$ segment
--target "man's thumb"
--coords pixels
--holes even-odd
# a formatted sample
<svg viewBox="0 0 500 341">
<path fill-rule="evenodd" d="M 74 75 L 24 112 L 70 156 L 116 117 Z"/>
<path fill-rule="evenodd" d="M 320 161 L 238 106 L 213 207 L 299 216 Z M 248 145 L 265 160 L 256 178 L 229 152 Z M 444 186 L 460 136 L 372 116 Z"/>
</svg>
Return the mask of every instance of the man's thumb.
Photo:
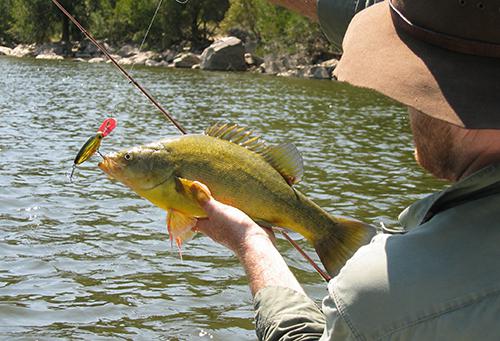
<svg viewBox="0 0 500 341">
<path fill-rule="evenodd" d="M 203 207 L 205 207 L 207 203 L 211 200 L 211 193 L 207 186 L 199 182 L 196 181 L 191 184 L 190 189 L 193 196 L 198 203 Z"/>
</svg>

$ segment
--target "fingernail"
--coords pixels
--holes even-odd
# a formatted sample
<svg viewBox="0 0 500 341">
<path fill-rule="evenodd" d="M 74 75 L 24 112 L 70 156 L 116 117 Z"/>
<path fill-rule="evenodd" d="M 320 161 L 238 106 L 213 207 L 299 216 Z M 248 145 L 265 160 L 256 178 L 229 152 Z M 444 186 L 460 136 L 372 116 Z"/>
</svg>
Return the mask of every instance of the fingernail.
<svg viewBox="0 0 500 341">
<path fill-rule="evenodd" d="M 200 204 L 204 204 L 209 201 L 211 196 L 210 193 L 204 186 L 197 182 L 194 182 L 191 186 L 191 191 L 198 202 Z"/>
</svg>

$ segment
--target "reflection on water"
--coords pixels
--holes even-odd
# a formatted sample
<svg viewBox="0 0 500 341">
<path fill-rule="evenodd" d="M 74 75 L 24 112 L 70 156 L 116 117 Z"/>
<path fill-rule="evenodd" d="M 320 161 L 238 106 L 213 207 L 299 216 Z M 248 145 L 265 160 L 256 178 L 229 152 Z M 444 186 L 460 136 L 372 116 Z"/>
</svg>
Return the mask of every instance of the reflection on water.
<svg viewBox="0 0 500 341">
<path fill-rule="evenodd" d="M 111 115 L 117 117 L 120 126 L 103 143 L 102 151 L 106 152 L 176 134 L 175 129 L 109 65 L 0 58 L 0 118 L 0 328 L 0 335 L 10 339 L 20 338 L 47 339 L 58 338 L 162 340 L 254 340 L 252 304 L 244 273 L 231 253 L 202 236 L 186 245 L 182 263 L 170 246 L 165 226 L 165 214 L 117 183 L 110 182 L 96 166 L 97 158 L 76 170 L 76 184 L 69 183 L 67 177 L 78 149 L 95 131 L 104 118 Z M 255 128 L 270 142 L 290 141 L 297 145 L 305 160 L 305 178 L 298 188 L 330 212 L 356 217 L 374 224 L 395 224 L 399 211 L 414 200 L 443 185 L 423 174 L 413 161 L 411 141 L 405 109 L 378 95 L 334 82 L 287 79 L 238 73 L 221 73 L 186 70 L 137 68 L 133 73 L 190 132 L 200 132 L 213 122 L 233 122 Z M 309 294 L 318 301 L 325 295 L 325 284 L 285 241 L 279 241 L 279 248 Z"/>
</svg>

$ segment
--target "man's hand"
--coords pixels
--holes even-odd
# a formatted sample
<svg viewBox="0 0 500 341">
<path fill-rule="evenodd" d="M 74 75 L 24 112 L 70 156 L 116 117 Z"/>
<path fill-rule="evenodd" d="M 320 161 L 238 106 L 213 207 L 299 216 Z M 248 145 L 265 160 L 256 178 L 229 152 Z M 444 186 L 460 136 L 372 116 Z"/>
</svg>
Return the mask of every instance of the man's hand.
<svg viewBox="0 0 500 341">
<path fill-rule="evenodd" d="M 212 197 L 207 187 L 199 182 L 194 183 L 192 190 L 198 201 L 207 214 L 209 218 L 199 220 L 197 224 L 193 229 L 206 235 L 215 241 L 225 246 L 234 252 L 239 257 L 253 242 L 264 241 L 274 241 L 274 235 L 271 230 L 261 228 L 249 217 L 243 212 L 233 207 L 220 203 Z"/>
<path fill-rule="evenodd" d="M 317 8 L 317 0 L 268 0 L 272 3 L 281 6 L 298 13 L 314 21 L 318 21 Z"/>
<path fill-rule="evenodd" d="M 219 202 L 213 198 L 207 187 L 196 181 L 191 187 L 192 193 L 207 214 L 207 218 L 199 220 L 193 230 L 203 233 L 215 241 L 227 247 L 237 255 L 248 276 L 250 288 L 254 296 L 258 290 L 267 286 L 282 286 L 303 293 L 302 288 L 273 244 L 274 236 L 272 231 L 262 228 L 243 212 L 235 208 Z"/>
</svg>

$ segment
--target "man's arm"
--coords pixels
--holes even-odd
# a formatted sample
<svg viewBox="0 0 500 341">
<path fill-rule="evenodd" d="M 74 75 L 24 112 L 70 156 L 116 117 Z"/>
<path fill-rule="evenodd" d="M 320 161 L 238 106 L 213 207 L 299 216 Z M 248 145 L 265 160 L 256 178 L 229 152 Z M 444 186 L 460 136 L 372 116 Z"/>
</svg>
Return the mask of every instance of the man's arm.
<svg viewBox="0 0 500 341">
<path fill-rule="evenodd" d="M 311 19 L 312 21 L 319 22 L 323 31 L 333 45 L 340 49 L 344 35 L 349 23 L 354 15 L 358 12 L 374 4 L 384 0 L 268 0 L 272 3 L 289 9 Z"/>
<path fill-rule="evenodd" d="M 207 188 L 199 183 L 195 183 L 193 190 L 199 202 L 208 215 L 208 219 L 200 219 L 194 230 L 201 232 L 217 242 L 232 250 L 239 259 L 247 275 L 253 297 L 261 289 L 267 286 L 275 286 L 286 287 L 304 295 L 303 289 L 289 269 L 284 260 L 275 247 L 273 241 L 274 237 L 271 231 L 267 231 L 259 226 L 243 212 L 233 207 L 221 203 L 212 198 Z"/>
<path fill-rule="evenodd" d="M 298 282 L 273 244 L 274 236 L 271 231 L 263 229 L 254 222 L 243 212 L 235 208 L 223 204 L 212 198 L 207 188 L 195 182 L 191 190 L 207 214 L 208 218 L 199 220 L 193 230 L 204 233 L 215 241 L 231 249 L 239 259 L 246 272 L 254 301 L 256 316 L 256 332 L 260 340 L 318 340 L 324 332 L 326 322 L 324 315 L 310 298 L 306 295 Z"/>
</svg>

